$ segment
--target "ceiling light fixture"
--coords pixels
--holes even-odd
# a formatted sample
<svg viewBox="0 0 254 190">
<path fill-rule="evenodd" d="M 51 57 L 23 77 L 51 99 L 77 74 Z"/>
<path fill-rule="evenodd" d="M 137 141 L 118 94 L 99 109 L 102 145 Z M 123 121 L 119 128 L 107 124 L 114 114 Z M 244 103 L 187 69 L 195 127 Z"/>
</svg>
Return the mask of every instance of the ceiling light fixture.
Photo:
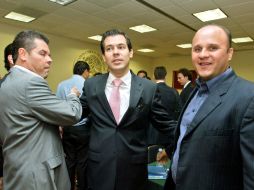
<svg viewBox="0 0 254 190">
<path fill-rule="evenodd" d="M 203 22 L 211 21 L 212 20 L 216 20 L 220 19 L 227 18 L 227 15 L 223 13 L 220 9 L 217 8 L 217 9 L 210 10 L 202 12 L 192 14 L 196 17 Z"/>
<path fill-rule="evenodd" d="M 101 41 L 102 37 L 101 35 L 97 35 L 88 37 L 90 39 L 98 41 Z"/>
<path fill-rule="evenodd" d="M 50 0 L 48 1 L 53 2 L 64 6 L 73 2 L 77 0 Z"/>
<path fill-rule="evenodd" d="M 30 17 L 30 16 L 14 12 L 11 12 L 9 13 L 3 17 L 9 19 L 10 19 L 18 21 L 25 22 L 27 23 L 32 21 L 36 19 L 34 17 Z"/>
<path fill-rule="evenodd" d="M 150 32 L 158 30 L 147 25 L 143 24 L 144 25 L 133 26 L 135 27 L 130 27 L 129 29 L 142 33 Z"/>
<path fill-rule="evenodd" d="M 239 38 L 234 38 L 231 40 L 235 43 L 240 43 L 253 42 L 253 39 L 249 37 L 243 37 Z"/>
<path fill-rule="evenodd" d="M 137 51 L 146 53 L 153 52 L 155 51 L 151 49 L 138 49 Z"/>
<path fill-rule="evenodd" d="M 176 47 L 185 48 L 191 48 L 192 46 L 192 44 L 180 44 L 175 46 L 178 46 Z"/>
</svg>

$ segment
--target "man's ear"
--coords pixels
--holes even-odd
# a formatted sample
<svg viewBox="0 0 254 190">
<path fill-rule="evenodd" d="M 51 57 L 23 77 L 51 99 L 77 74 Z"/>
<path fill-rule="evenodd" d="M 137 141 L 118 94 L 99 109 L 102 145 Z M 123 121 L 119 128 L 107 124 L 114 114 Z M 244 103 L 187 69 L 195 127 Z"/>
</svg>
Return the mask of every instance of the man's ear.
<svg viewBox="0 0 254 190">
<path fill-rule="evenodd" d="M 130 58 L 133 58 L 133 49 L 131 49 L 129 55 Z"/>
<path fill-rule="evenodd" d="M 228 50 L 229 58 L 228 56 L 228 61 L 231 61 L 233 54 L 234 50 L 233 52 L 233 48 L 229 48 Z"/>
<path fill-rule="evenodd" d="M 24 61 L 26 60 L 27 51 L 23 48 L 19 48 L 18 51 L 18 55 L 21 60 Z"/>
</svg>

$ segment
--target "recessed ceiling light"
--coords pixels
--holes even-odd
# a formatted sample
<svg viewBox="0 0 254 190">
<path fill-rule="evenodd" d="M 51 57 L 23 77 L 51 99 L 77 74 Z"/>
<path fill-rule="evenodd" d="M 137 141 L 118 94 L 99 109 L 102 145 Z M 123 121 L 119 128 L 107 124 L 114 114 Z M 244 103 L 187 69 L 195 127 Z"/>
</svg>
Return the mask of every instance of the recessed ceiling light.
<svg viewBox="0 0 254 190">
<path fill-rule="evenodd" d="M 130 27 L 129 29 L 142 33 L 155 31 L 158 30 L 147 25 L 142 24 L 144 25 L 133 26 L 135 27 Z"/>
<path fill-rule="evenodd" d="M 180 44 L 175 46 L 178 46 L 176 47 L 185 48 L 191 48 L 192 46 L 192 44 Z"/>
<path fill-rule="evenodd" d="M 154 50 L 150 49 L 138 49 L 137 51 L 146 53 L 150 52 L 154 52 Z"/>
<path fill-rule="evenodd" d="M 77 0 L 50 0 L 48 1 L 53 2 L 64 6 L 65 5 L 69 4 Z"/>
<path fill-rule="evenodd" d="M 205 12 L 194 13 L 193 15 L 203 22 L 211 21 L 212 20 L 216 20 L 220 19 L 227 18 L 227 14 L 226 16 L 220 9 L 212 9 L 214 10 L 203 11 Z"/>
<path fill-rule="evenodd" d="M 14 20 L 28 23 L 29 22 L 33 21 L 33 20 L 36 18 L 32 17 L 22 14 L 14 12 L 10 12 L 10 13 L 4 16 L 5 18 Z"/>
<path fill-rule="evenodd" d="M 253 42 L 253 39 L 249 37 L 242 37 L 240 38 L 234 38 L 231 40 L 235 43 L 242 43 L 249 42 Z"/>
<path fill-rule="evenodd" d="M 90 39 L 98 41 L 101 41 L 102 37 L 101 35 L 97 35 L 88 37 Z"/>
</svg>

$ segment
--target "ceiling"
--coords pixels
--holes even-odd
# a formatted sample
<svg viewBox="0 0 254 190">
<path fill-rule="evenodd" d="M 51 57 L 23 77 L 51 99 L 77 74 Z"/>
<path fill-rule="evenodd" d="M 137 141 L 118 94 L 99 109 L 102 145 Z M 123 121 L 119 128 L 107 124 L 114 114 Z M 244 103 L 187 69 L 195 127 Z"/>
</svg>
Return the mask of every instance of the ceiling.
<svg viewBox="0 0 254 190">
<path fill-rule="evenodd" d="M 185 56 L 190 54 L 190 49 L 184 49 L 176 47 L 177 44 L 190 43 L 195 31 L 204 24 L 192 15 L 194 13 L 211 9 L 220 8 L 229 18 L 218 20 L 213 22 L 227 27 L 231 30 L 233 37 L 244 37 L 249 36 L 254 39 L 254 0 L 78 0 L 66 6 L 62 6 L 45 0 L 0 0 L 0 23 L 4 23 L 26 29 L 33 29 L 47 33 L 70 38 L 90 43 L 99 44 L 99 42 L 88 39 L 89 36 L 100 34 L 115 27 L 124 31 L 130 36 L 135 53 L 155 58 L 160 57 Z M 23 23 L 3 18 L 9 11 L 14 11 L 38 18 L 30 23 Z M 129 29 L 129 27 L 142 24 L 146 24 L 159 30 L 142 34 Z M 245 43 L 243 44 L 233 44 L 236 51 L 254 50 L 254 43 Z M 152 48 L 156 52 L 148 53 L 135 52 L 141 48 Z"/>
</svg>

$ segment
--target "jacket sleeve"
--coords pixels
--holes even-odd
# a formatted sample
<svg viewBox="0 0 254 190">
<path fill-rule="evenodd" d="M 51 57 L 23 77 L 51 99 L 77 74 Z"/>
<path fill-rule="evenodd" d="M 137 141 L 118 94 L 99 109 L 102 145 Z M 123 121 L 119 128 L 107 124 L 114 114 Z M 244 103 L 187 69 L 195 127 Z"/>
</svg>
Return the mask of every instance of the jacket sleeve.
<svg viewBox="0 0 254 190">
<path fill-rule="evenodd" d="M 240 147 L 242 156 L 243 176 L 243 190 L 253 190 L 254 188 L 254 158 L 254 108 L 254 97 L 253 97 L 246 110 L 242 123 L 240 131 Z"/>
<path fill-rule="evenodd" d="M 67 100 L 63 100 L 59 98 L 54 94 L 50 90 L 46 81 L 38 77 L 33 77 L 29 82 L 26 87 L 25 91 L 26 95 L 25 95 L 27 103 L 33 115 L 37 118 L 43 121 L 54 125 L 69 126 L 77 123 L 80 119 L 82 112 L 82 108 L 79 99 L 76 95 L 71 95 L 67 96 Z"/>
</svg>

